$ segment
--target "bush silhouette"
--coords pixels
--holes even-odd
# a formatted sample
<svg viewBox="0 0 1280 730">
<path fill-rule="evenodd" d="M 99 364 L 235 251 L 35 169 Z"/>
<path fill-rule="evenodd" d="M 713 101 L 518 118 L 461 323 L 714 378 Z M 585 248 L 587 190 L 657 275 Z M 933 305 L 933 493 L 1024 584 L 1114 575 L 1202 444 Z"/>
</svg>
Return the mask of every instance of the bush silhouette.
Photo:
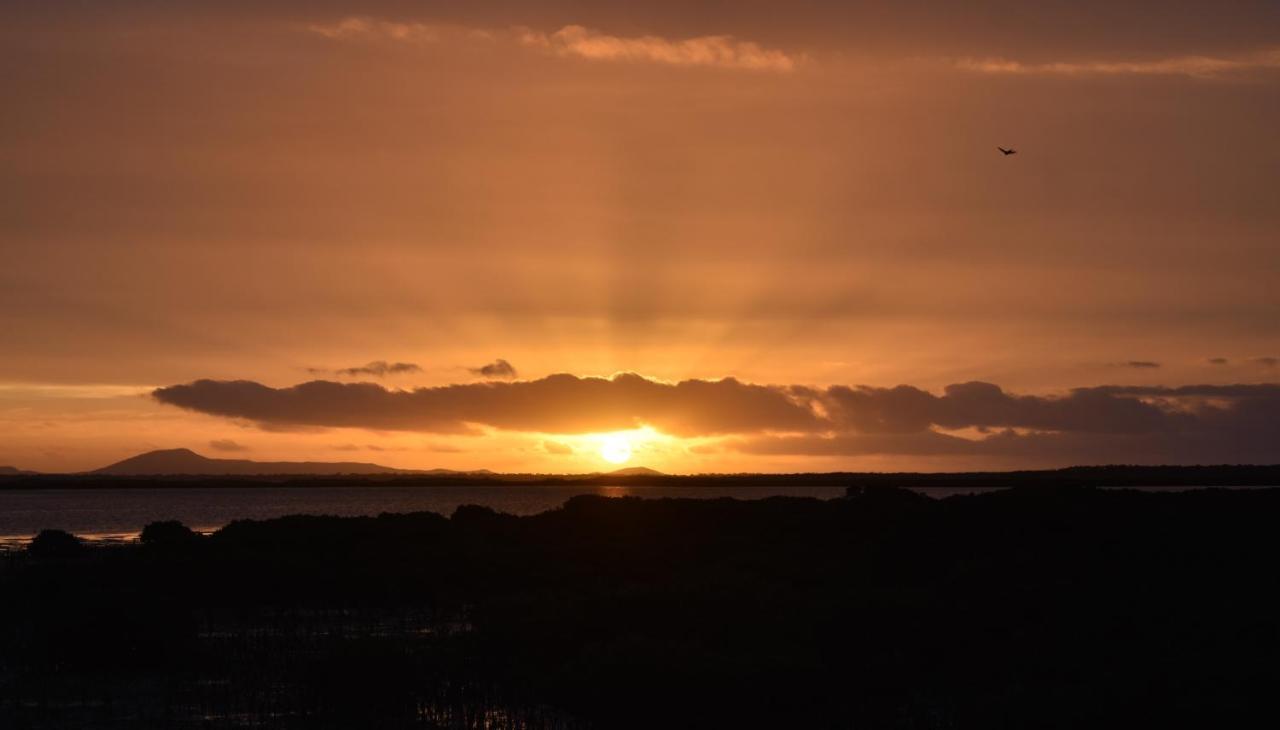
<svg viewBox="0 0 1280 730">
<path fill-rule="evenodd" d="M 65 531 L 54 529 L 47 529 L 42 531 L 32 539 L 27 548 L 28 553 L 34 557 L 55 559 L 76 557 L 84 552 L 84 545 L 79 538 Z"/>
<path fill-rule="evenodd" d="M 200 535 L 176 520 L 149 523 L 141 532 L 140 539 L 144 546 L 159 548 L 184 548 L 193 545 L 200 539 Z"/>
</svg>

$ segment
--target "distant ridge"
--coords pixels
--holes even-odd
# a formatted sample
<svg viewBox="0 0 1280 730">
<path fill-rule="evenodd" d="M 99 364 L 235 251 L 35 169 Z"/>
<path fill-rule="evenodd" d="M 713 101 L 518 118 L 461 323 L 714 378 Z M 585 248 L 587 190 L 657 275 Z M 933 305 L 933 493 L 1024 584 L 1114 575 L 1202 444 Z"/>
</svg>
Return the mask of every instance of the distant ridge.
<svg viewBox="0 0 1280 730">
<path fill-rule="evenodd" d="M 67 474 L 24 472 L 11 467 L 0 470 L 3 488 L 77 488 L 93 486 L 159 486 L 179 481 L 215 485 L 284 484 L 298 486 L 334 484 L 336 476 L 343 485 L 368 484 L 409 486 L 510 485 L 566 485 L 699 487 L 792 486 L 845 488 L 859 494 L 867 488 L 893 487 L 912 489 L 946 488 L 1077 487 L 1280 487 L 1280 465 L 1110 465 L 1069 467 L 1060 469 L 995 472 L 844 472 L 668 474 L 644 467 L 630 467 L 608 472 L 546 474 L 532 473 L 499 473 L 484 469 L 465 471 L 442 469 L 421 470 L 401 469 L 363 462 L 267 462 L 207 458 L 185 448 L 144 453 L 98 470 Z"/>
<path fill-rule="evenodd" d="M 0 476 L 24 476 L 37 474 L 37 472 L 19 469 L 11 466 L 0 466 Z"/>
<path fill-rule="evenodd" d="M 419 471 L 403 470 L 371 463 L 353 462 L 262 462 L 238 459 L 212 459 L 183 448 L 147 452 L 90 472 L 94 474 L 120 476 L 198 475 L 205 476 L 242 475 L 329 475 L 352 474 L 370 475 L 385 474 L 410 474 L 455 473 L 445 470 Z"/>
<path fill-rule="evenodd" d="M 664 473 L 650 468 L 637 466 L 619 469 L 605 473 L 604 476 L 666 476 Z"/>
</svg>

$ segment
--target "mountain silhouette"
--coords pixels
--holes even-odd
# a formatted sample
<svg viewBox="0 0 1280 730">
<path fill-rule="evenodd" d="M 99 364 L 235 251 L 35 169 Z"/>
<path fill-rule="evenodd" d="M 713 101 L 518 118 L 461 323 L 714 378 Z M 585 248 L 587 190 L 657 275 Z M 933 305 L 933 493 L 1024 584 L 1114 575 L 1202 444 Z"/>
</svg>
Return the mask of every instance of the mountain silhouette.
<svg viewBox="0 0 1280 730">
<path fill-rule="evenodd" d="M 646 467 L 639 466 L 623 468 L 605 473 L 608 476 L 665 476 L 662 472 Z"/>
<path fill-rule="evenodd" d="M 0 466 L 0 476 L 10 476 L 33 475 L 37 472 L 22 470 L 12 466 Z"/>
<path fill-rule="evenodd" d="M 276 475 L 284 474 L 303 475 L 432 473 L 451 473 L 446 470 L 435 470 L 431 472 L 418 472 L 393 468 L 371 463 L 353 462 L 261 462 L 237 459 L 212 459 L 183 448 L 147 452 L 92 471 L 93 474 L 128 476 L 155 475 Z"/>
</svg>

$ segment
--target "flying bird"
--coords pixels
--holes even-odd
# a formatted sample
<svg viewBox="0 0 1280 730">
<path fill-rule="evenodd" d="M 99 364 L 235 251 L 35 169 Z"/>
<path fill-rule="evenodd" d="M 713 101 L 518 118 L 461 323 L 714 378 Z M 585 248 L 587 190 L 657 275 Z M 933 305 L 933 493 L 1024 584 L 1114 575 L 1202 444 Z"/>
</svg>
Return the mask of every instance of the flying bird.
<svg viewBox="0 0 1280 730">
<path fill-rule="evenodd" d="M 998 146 L 997 148 L 1002 154 L 1006 156 L 1010 155 L 1017 154 L 1016 150 L 1012 148 L 1008 149 Z"/>
</svg>

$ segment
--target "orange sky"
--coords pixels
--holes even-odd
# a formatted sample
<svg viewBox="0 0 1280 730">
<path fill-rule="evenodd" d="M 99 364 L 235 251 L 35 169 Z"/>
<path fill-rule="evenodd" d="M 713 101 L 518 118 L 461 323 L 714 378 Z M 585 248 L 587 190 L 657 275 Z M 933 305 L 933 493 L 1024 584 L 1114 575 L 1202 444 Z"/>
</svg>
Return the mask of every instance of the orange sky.
<svg viewBox="0 0 1280 730">
<path fill-rule="evenodd" d="M 1275 3 L 1007 3 L 665 2 L 264 2 L 67 4 L 17 0 L 0 10 L 0 219 L 0 464 L 51 471 L 92 468 L 147 449 L 178 447 L 234 458 L 369 461 L 398 466 L 580 472 L 604 467 L 600 432 L 632 429 L 633 461 L 669 471 L 1000 468 L 1105 461 L 1280 461 L 1280 395 L 1261 384 L 1280 381 L 1280 7 Z M 264 388 L 170 389 L 198 381 L 253 381 Z M 314 379 L 347 385 L 294 390 Z M 515 370 L 479 372 L 499 358 Z M 387 373 L 368 362 L 413 364 Z"/>
</svg>

